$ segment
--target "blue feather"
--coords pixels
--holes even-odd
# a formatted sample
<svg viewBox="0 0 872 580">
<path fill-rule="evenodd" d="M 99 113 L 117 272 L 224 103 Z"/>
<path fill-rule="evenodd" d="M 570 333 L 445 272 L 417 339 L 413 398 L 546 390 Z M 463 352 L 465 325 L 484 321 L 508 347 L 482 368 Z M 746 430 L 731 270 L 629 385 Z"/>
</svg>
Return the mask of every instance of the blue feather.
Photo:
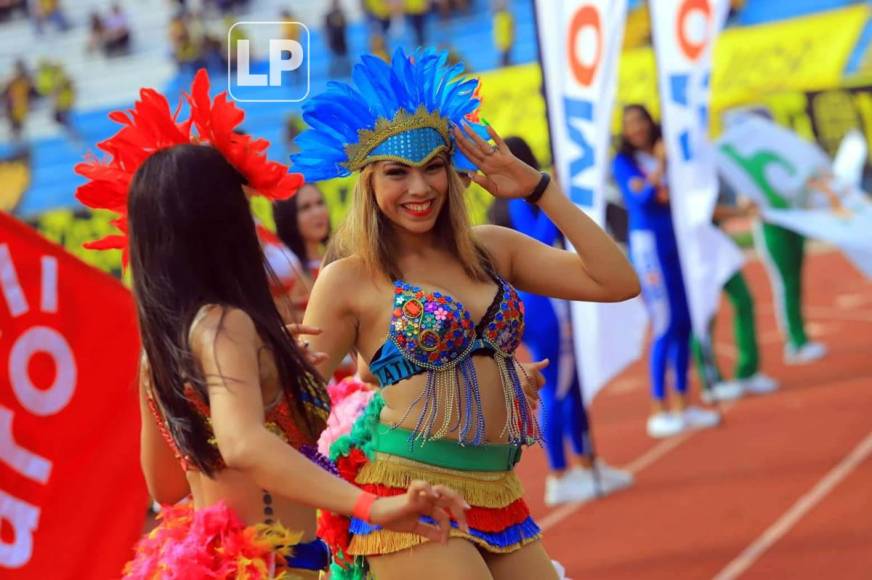
<svg viewBox="0 0 872 580">
<path fill-rule="evenodd" d="M 464 78 L 462 65 L 447 66 L 448 52 L 418 48 L 409 56 L 401 47 L 394 52 L 391 65 L 372 55 L 365 55 L 352 71 L 352 84 L 329 82 L 325 92 L 307 101 L 303 108 L 303 119 L 309 127 L 296 139 L 301 151 L 292 157 L 295 171 L 301 171 L 307 180 L 314 181 L 350 174 L 349 170 L 342 165 L 348 161 L 346 147 L 358 143 L 360 129 L 374 129 L 379 119 L 393 120 L 401 109 L 412 114 L 422 105 L 453 126 L 461 124 L 466 115 L 478 109 L 478 99 L 472 97 L 478 81 L 474 79 Z M 458 165 L 468 169 L 471 164 L 455 151 L 455 159 Z"/>
</svg>

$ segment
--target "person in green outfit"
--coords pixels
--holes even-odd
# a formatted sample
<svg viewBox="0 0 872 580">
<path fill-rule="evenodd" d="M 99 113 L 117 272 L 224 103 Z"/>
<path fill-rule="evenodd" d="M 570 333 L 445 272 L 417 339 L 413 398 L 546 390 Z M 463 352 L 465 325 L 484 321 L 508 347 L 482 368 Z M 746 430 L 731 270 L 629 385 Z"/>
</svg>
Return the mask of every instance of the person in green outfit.
<svg viewBox="0 0 872 580">
<path fill-rule="evenodd" d="M 754 302 L 744 277 L 740 269 L 727 281 L 723 289 L 732 305 L 736 356 L 734 376 L 733 380 L 725 380 L 717 364 L 712 341 L 714 320 L 709 328 L 708 336 L 702 337 L 694 336 L 692 340 L 692 352 L 703 389 L 702 397 L 705 402 L 732 400 L 747 394 L 765 394 L 778 389 L 778 382 L 760 371 L 760 357 L 756 333 Z M 735 196 L 722 181 L 721 186 L 722 195 L 714 211 L 713 220 L 717 226 L 730 219 L 755 217 L 757 210 L 751 203 L 735 204 Z"/>
<path fill-rule="evenodd" d="M 767 268 L 775 300 L 779 323 L 785 338 L 785 362 L 789 364 L 802 364 L 822 358 L 826 353 L 826 346 L 810 340 L 806 331 L 802 308 L 802 271 L 804 259 L 805 238 L 800 234 L 759 218 L 755 224 L 754 231 L 755 245 Z M 799 168 L 774 151 L 761 150 L 751 155 L 743 155 L 731 146 L 725 145 L 720 150 L 742 167 L 764 195 L 766 204 L 773 209 L 803 208 L 812 192 L 819 192 L 825 195 L 834 211 L 844 211 L 838 197 L 829 185 L 827 168 L 828 160 L 821 154 L 821 162 L 816 164 L 818 168 Z M 770 181 L 771 169 L 777 169 L 780 173 L 795 177 L 802 171 L 810 173 L 801 186 L 791 191 L 778 191 Z"/>
</svg>

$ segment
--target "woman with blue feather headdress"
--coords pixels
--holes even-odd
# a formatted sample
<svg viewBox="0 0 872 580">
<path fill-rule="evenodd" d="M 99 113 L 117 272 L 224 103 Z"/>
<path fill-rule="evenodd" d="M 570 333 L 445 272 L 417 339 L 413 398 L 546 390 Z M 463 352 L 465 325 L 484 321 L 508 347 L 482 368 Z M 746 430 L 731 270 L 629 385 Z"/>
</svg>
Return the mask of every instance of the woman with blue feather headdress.
<svg viewBox="0 0 872 580">
<path fill-rule="evenodd" d="M 327 354 L 318 371 L 328 377 L 349 350 L 357 350 L 368 363 L 381 388 L 349 434 L 333 443 L 330 454 L 342 475 L 371 494 L 350 519 L 324 512 L 318 533 L 334 547 L 333 578 L 524 578 L 557 578 L 557 573 L 542 545 L 540 531 L 530 514 L 514 469 L 524 447 L 542 439 L 535 417 L 541 365 L 530 365 L 531 375 L 513 357 L 524 332 L 524 309 L 517 290 L 572 300 L 619 301 L 639 294 L 639 282 L 625 257 L 607 235 L 566 198 L 550 178 L 516 158 L 493 128 L 478 123 L 478 80 L 462 77 L 462 66 L 448 66 L 446 54 L 420 49 L 410 56 L 398 49 L 390 64 L 368 55 L 354 68 L 351 84 L 332 83 L 304 106 L 303 119 L 309 127 L 298 138 L 301 153 L 293 156 L 294 168 L 310 181 L 359 174 L 349 213 L 327 252 L 336 259 L 324 267 L 312 291 L 303 324 L 323 330 L 311 339 L 311 349 Z M 378 498 L 400 494 L 416 479 L 460 490 L 469 506 L 466 527 L 451 521 L 451 533 L 441 543 L 416 534 L 390 531 L 370 522 L 367 512 Z M 471 226 L 465 205 L 463 174 L 498 198 L 524 198 L 547 214 L 579 253 L 552 248 L 515 231 L 496 226 Z M 449 515 L 437 508 L 426 523 L 445 522 Z"/>
</svg>

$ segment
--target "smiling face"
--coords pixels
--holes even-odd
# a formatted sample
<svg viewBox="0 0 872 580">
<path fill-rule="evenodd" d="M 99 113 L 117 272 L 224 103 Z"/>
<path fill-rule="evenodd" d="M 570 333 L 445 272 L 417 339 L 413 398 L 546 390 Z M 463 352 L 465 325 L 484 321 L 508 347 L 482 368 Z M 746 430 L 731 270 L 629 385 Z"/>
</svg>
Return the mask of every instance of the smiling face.
<svg viewBox="0 0 872 580">
<path fill-rule="evenodd" d="M 307 184 L 302 187 L 296 195 L 297 211 L 297 224 L 301 238 L 306 242 L 321 242 L 329 235 L 329 213 L 323 196 L 319 189 L 313 185 Z"/>
<path fill-rule="evenodd" d="M 390 161 L 380 161 L 375 163 L 372 174 L 372 187 L 378 207 L 387 219 L 396 226 L 413 233 L 426 233 L 432 230 L 447 200 L 449 181 L 448 164 L 442 156 L 438 156 L 422 167 L 414 167 L 400 162 Z"/>
</svg>

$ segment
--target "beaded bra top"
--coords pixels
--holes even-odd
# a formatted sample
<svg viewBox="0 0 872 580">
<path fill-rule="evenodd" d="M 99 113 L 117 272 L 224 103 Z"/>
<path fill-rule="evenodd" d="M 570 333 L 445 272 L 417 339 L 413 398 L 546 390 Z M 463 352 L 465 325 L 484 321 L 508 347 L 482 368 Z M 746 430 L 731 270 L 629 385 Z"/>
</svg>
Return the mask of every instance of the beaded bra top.
<svg viewBox="0 0 872 580">
<path fill-rule="evenodd" d="M 498 288 L 491 305 L 477 325 L 461 302 L 444 293 L 425 291 L 419 287 L 400 280 L 394 282 L 393 309 L 388 338 L 371 360 L 370 369 L 382 387 L 392 385 L 418 374 L 427 373 L 427 382 L 422 394 L 408 408 L 406 416 L 421 402 L 421 409 L 411 438 L 422 440 L 444 438 L 449 431 L 457 430 L 459 443 L 477 445 L 484 443 L 484 418 L 476 373 L 472 358 L 474 353 L 486 353 L 493 357 L 497 364 L 506 402 L 507 421 L 503 432 L 516 445 L 532 444 L 540 438 L 537 422 L 524 393 L 519 373 L 525 371 L 514 362 L 514 353 L 520 344 L 524 329 L 524 308 L 516 290 L 499 276 L 493 276 Z M 438 401 L 445 401 L 445 414 L 437 425 Z"/>
<path fill-rule="evenodd" d="M 288 397 L 285 393 L 280 392 L 275 400 L 265 408 L 265 426 L 288 444 L 299 450 L 306 446 L 306 440 L 296 423 Z M 180 452 L 167 426 L 161 410 L 150 389 L 148 393 L 148 404 L 163 437 L 175 454 L 184 470 L 195 469 L 192 461 Z M 186 398 L 199 415 L 206 421 L 209 436 L 208 443 L 217 449 L 217 443 L 212 431 L 209 407 L 207 402 L 189 385 L 185 391 Z M 219 462 L 216 468 L 220 469 L 224 467 L 223 462 Z"/>
</svg>

